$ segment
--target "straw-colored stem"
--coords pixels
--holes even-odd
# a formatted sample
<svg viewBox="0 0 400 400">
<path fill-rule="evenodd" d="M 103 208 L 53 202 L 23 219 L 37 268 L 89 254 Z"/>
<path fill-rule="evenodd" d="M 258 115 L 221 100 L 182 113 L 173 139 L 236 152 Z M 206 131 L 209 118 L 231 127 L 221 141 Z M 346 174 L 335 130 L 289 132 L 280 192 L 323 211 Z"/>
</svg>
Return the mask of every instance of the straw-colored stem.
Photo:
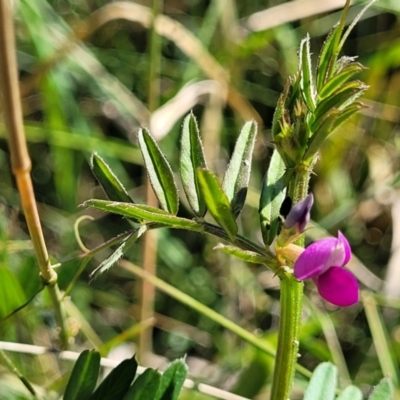
<svg viewBox="0 0 400 400">
<path fill-rule="evenodd" d="M 11 157 L 12 172 L 15 176 L 28 228 L 38 263 L 42 280 L 48 288 L 50 297 L 53 305 L 57 322 L 60 328 L 60 337 L 63 347 L 67 345 L 68 339 L 65 327 L 62 308 L 57 285 L 57 275 L 51 267 L 37 208 L 30 174 L 31 168 L 31 161 L 29 155 L 23 126 L 22 111 L 19 88 L 14 31 L 12 16 L 11 4 L 10 0 L 0 0 L 0 85 L 3 108 L 3 114 L 8 132 L 8 140 Z"/>
</svg>

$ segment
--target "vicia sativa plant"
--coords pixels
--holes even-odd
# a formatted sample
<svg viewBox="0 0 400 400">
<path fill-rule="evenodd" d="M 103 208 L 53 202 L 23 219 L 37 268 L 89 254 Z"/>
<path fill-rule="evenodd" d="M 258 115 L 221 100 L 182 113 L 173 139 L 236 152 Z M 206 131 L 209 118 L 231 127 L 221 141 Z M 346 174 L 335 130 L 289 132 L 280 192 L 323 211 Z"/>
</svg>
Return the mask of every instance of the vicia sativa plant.
<svg viewBox="0 0 400 400">
<path fill-rule="evenodd" d="M 164 154 L 148 130 L 142 128 L 138 134 L 138 142 L 150 182 L 158 200 L 160 208 L 134 202 L 118 179 L 98 154 L 92 156 L 92 170 L 107 195 L 108 200 L 92 199 L 85 202 L 83 206 L 121 215 L 130 220 L 134 228 L 120 237 L 118 247 L 92 274 L 92 278 L 108 270 L 124 253 L 135 242 L 148 230 L 163 228 L 181 229 L 214 236 L 223 241 L 216 248 L 246 261 L 266 265 L 280 278 L 280 321 L 273 379 L 270 398 L 274 400 L 285 400 L 290 398 L 292 382 L 298 359 L 299 329 L 301 321 L 304 280 L 312 279 L 323 299 L 339 307 L 351 306 L 358 302 L 359 290 L 357 280 L 345 267 L 351 256 L 350 244 L 340 231 L 337 238 L 326 238 L 315 242 L 304 250 L 304 233 L 314 198 L 308 192 L 310 176 L 319 156 L 319 149 L 332 133 L 364 106 L 358 99 L 368 87 L 354 76 L 365 68 L 354 57 L 340 56 L 344 43 L 361 13 L 346 31 L 345 22 L 350 2 L 347 1 L 340 21 L 331 31 L 321 49 L 315 69 L 311 64 L 310 41 L 308 36 L 300 43 L 298 72 L 290 77 L 278 102 L 272 123 L 272 133 L 274 149 L 268 170 L 262 182 L 259 205 L 260 227 L 264 244 L 256 243 L 240 235 L 237 221 L 245 202 L 251 171 L 253 151 L 257 133 L 256 122 L 247 122 L 241 130 L 224 177 L 218 177 L 208 168 L 197 123 L 193 114 L 188 115 L 183 122 L 179 167 L 181 182 L 194 218 L 179 217 L 179 197 L 174 173 Z M 327 364 L 314 376 L 306 396 L 310 399 L 334 398 L 336 387 L 335 378 L 330 379 L 331 385 L 321 384 L 334 375 L 334 366 Z M 213 217 L 213 224 L 206 218 L 207 212 Z M 352 387 L 353 391 L 359 396 L 360 390 Z M 375 397 L 385 399 L 390 397 Z"/>
</svg>

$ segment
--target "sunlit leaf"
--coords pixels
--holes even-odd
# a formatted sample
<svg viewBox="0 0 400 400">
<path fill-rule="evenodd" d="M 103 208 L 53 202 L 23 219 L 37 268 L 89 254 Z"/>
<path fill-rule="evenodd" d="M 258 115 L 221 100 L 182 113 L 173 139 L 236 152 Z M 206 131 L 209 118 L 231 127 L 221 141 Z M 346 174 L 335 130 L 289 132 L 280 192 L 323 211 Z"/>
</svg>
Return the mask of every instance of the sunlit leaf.
<svg viewBox="0 0 400 400">
<path fill-rule="evenodd" d="M 147 130 L 141 129 L 138 134 L 138 141 L 143 157 L 148 174 L 150 182 L 162 208 L 170 213 L 175 215 L 177 213 L 179 204 L 178 193 L 177 188 L 172 170 L 164 154 L 163 154 L 155 141 Z"/>
<path fill-rule="evenodd" d="M 91 350 L 84 350 L 79 356 L 74 366 L 64 394 L 63 400 L 79 400 L 87 398 L 90 396 L 95 388 L 97 382 L 100 366 L 100 356 L 99 352 Z"/>
<path fill-rule="evenodd" d="M 358 63 L 352 63 L 347 66 L 343 68 L 341 72 L 335 75 L 329 80 L 326 83 L 318 94 L 319 99 L 323 99 L 331 95 L 336 91 L 355 74 L 360 72 L 366 68 L 362 64 Z"/>
<path fill-rule="evenodd" d="M 140 400 L 155 399 L 157 392 L 158 392 L 161 380 L 161 374 L 157 371 L 153 369 L 148 368 L 136 379 L 131 387 L 123 399 L 124 400 Z"/>
<path fill-rule="evenodd" d="M 300 86 L 302 95 L 305 102 L 310 111 L 314 111 L 315 107 L 315 92 L 313 79 L 312 74 L 309 37 L 307 34 L 307 37 L 301 41 L 300 48 L 300 52 L 299 56 L 301 65 L 300 72 L 301 70 L 300 82 Z"/>
<path fill-rule="evenodd" d="M 217 179 L 216 176 L 209 171 L 204 169 L 198 169 L 197 173 L 201 189 L 205 199 L 207 207 L 214 219 L 227 233 L 232 241 L 236 236 L 238 228 L 234 217 L 231 210 L 230 203 L 227 197 Z"/>
<path fill-rule="evenodd" d="M 351 386 L 346 387 L 343 391 L 337 398 L 337 400 L 362 400 L 363 398 L 363 394 L 360 389 L 354 386 L 350 385 Z"/>
<path fill-rule="evenodd" d="M 343 31 L 343 25 L 342 20 L 340 23 L 336 24 L 327 37 L 323 45 L 318 59 L 316 71 L 317 71 L 316 81 L 317 83 L 317 92 L 319 93 L 325 84 L 331 77 L 332 62 L 334 64 L 336 60 L 333 56 L 338 53 L 338 47 L 341 35 Z"/>
<path fill-rule="evenodd" d="M 98 387 L 89 399 L 90 400 L 122 400 L 129 388 L 135 376 L 137 368 L 137 363 L 134 357 L 123 361 L 112 370 Z"/>
<path fill-rule="evenodd" d="M 193 114 L 191 112 L 185 119 L 183 123 L 181 142 L 180 165 L 180 169 L 182 184 L 190 206 L 196 215 L 200 217 L 204 216 L 207 211 L 205 201 L 199 187 L 197 172 L 196 174 L 197 168 L 207 168 L 202 144 L 196 120 Z"/>
<path fill-rule="evenodd" d="M 183 359 L 178 359 L 171 362 L 161 377 L 161 381 L 157 395 L 153 400 L 177 400 L 180 392 L 184 383 L 187 373 L 187 365 Z"/>
<path fill-rule="evenodd" d="M 370 396 L 369 395 L 368 400 L 392 400 L 392 397 L 393 393 L 391 384 L 389 380 L 390 379 L 384 378 L 379 383 L 374 389 Z"/>
<path fill-rule="evenodd" d="M 257 133 L 257 125 L 255 121 L 251 121 L 246 123 L 242 129 L 235 146 L 230 162 L 223 179 L 222 187 L 230 202 L 233 215 L 237 216 L 242 209 L 246 198 L 250 177 L 252 159 L 255 140 Z"/>
<path fill-rule="evenodd" d="M 307 160 L 311 159 L 320 148 L 322 144 L 331 133 L 332 133 L 335 121 L 339 114 L 339 111 L 336 109 L 330 109 L 324 116 L 319 123 L 318 127 L 311 138 L 309 139 L 309 143 L 305 154 L 303 159 Z"/>
<path fill-rule="evenodd" d="M 315 123 L 318 123 L 319 119 L 324 117 L 324 115 L 332 109 L 335 108 L 339 110 L 342 109 L 352 102 L 362 94 L 368 87 L 361 81 L 356 80 L 344 84 L 333 94 L 320 102 L 317 107 L 315 111 Z"/>
<path fill-rule="evenodd" d="M 93 153 L 91 161 L 91 165 L 92 171 L 98 181 L 103 188 L 107 196 L 110 200 L 124 202 L 133 202 L 129 195 L 124 187 L 105 162 L 97 153 Z"/>
<path fill-rule="evenodd" d="M 177 217 L 157 208 L 145 205 L 132 204 L 126 203 L 121 203 L 103 200 L 91 199 L 83 203 L 82 206 L 95 208 L 106 212 L 113 213 L 145 222 L 152 222 L 165 225 L 172 228 L 193 230 L 202 232 L 201 226 L 193 220 Z"/>
<path fill-rule="evenodd" d="M 333 400 L 335 397 L 335 392 L 337 384 L 337 368 L 332 364 L 328 362 L 325 362 L 318 365 L 313 374 L 304 395 L 304 400 Z"/>
<path fill-rule="evenodd" d="M 263 180 L 259 209 L 262 232 L 264 242 L 266 245 L 270 245 L 277 234 L 280 224 L 280 209 L 286 194 L 286 190 L 284 186 L 284 178 L 286 167 L 280 155 L 276 149 L 273 153 L 268 170 Z"/>
</svg>

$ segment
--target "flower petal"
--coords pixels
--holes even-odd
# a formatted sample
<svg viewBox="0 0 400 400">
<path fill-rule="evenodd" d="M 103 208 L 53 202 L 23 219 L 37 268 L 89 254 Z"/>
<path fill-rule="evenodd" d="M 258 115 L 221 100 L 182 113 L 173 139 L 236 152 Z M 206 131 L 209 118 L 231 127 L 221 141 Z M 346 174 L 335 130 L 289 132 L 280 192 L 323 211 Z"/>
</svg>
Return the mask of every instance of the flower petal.
<svg viewBox="0 0 400 400">
<path fill-rule="evenodd" d="M 295 262 L 294 269 L 294 276 L 299 280 L 303 280 L 316 277 L 324 272 L 333 265 L 331 261 L 339 257 L 332 255 L 338 244 L 338 239 L 334 238 L 326 238 L 315 242 L 308 246 Z M 344 259 L 344 255 L 340 258 Z"/>
<path fill-rule="evenodd" d="M 333 304 L 342 307 L 350 306 L 356 304 L 359 300 L 359 290 L 357 281 L 353 274 L 346 270 L 340 267 L 331 267 L 324 273 L 319 276 L 315 281 L 317 285 L 319 293 L 324 299 Z"/>
<path fill-rule="evenodd" d="M 338 234 L 338 238 L 339 246 L 341 246 L 343 248 L 344 252 L 344 260 L 342 265 L 340 266 L 346 265 L 349 261 L 351 257 L 351 248 L 349 243 L 344 235 L 339 231 Z"/>
<path fill-rule="evenodd" d="M 310 211 L 314 201 L 313 194 L 309 193 L 307 196 L 292 207 L 283 224 L 285 228 L 289 229 L 296 225 L 299 232 L 302 233 L 304 230 L 307 224 L 310 219 Z"/>
</svg>

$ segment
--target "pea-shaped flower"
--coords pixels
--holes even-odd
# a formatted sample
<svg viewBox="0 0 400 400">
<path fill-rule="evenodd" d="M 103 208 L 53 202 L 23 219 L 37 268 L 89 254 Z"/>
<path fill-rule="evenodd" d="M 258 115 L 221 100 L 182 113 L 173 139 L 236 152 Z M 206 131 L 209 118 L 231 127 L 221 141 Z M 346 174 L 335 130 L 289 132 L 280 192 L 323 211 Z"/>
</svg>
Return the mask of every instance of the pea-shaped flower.
<svg viewBox="0 0 400 400">
<path fill-rule="evenodd" d="M 337 238 L 325 238 L 315 242 L 308 246 L 301 254 L 296 261 L 294 265 L 294 276 L 299 280 L 313 279 L 318 289 L 319 294 L 326 300 L 335 305 L 343 307 L 350 306 L 357 303 L 359 299 L 359 290 L 357 281 L 353 274 L 343 268 L 351 258 L 351 251 L 349 243 L 343 234 L 339 232 Z"/>
</svg>

